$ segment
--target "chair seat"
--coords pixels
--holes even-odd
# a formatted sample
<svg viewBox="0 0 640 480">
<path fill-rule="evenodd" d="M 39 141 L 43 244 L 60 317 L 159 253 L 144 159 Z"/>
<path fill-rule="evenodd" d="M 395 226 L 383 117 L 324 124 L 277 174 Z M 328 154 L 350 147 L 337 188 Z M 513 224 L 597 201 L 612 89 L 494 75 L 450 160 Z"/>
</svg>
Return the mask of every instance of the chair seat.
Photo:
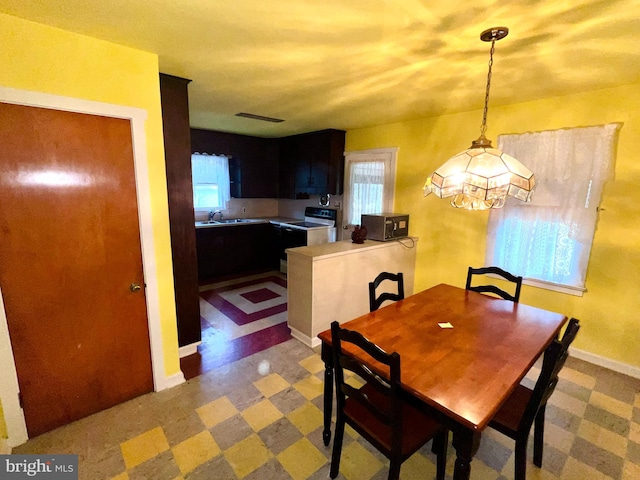
<svg viewBox="0 0 640 480">
<path fill-rule="evenodd" d="M 402 432 L 402 455 L 406 458 L 414 453 L 444 428 L 434 420 L 410 405 L 403 403 Z M 345 403 L 344 411 L 350 425 L 363 436 L 368 437 L 370 441 L 378 443 L 378 448 L 391 452 L 391 443 L 392 431 L 390 426 L 384 423 L 360 403 L 348 397 Z M 390 408 L 390 398 L 366 383 L 359 391 L 367 395 L 372 402 L 386 409 Z M 354 418 L 354 422 L 349 421 Z"/>
<path fill-rule="evenodd" d="M 525 410 L 531 398 L 533 391 L 527 387 L 519 384 L 514 391 L 491 420 L 489 426 L 511 437 L 515 436 L 518 430 L 519 424 L 524 415 Z"/>
</svg>

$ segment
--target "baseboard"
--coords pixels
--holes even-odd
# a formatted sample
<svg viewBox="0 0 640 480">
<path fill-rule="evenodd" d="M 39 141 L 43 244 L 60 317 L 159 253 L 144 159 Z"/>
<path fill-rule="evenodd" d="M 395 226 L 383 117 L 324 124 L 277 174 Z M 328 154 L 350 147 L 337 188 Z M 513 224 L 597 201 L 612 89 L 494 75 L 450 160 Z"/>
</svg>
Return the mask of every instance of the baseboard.
<svg viewBox="0 0 640 480">
<path fill-rule="evenodd" d="M 165 388 L 171 388 L 186 382 L 183 372 L 179 372 L 175 374 L 167 377 L 166 376 L 165 383 Z"/>
<path fill-rule="evenodd" d="M 197 347 L 203 342 L 199 341 L 194 343 L 180 347 L 179 348 L 179 357 L 181 358 L 197 353 Z"/>
<path fill-rule="evenodd" d="M 302 333 L 298 330 L 288 325 L 291 331 L 291 336 L 310 348 L 314 348 L 320 345 L 321 343 L 320 339 L 316 337 L 311 338 L 307 335 Z"/>
<path fill-rule="evenodd" d="M 577 359 L 585 361 L 631 377 L 638 379 L 640 379 L 640 367 L 637 367 L 610 359 L 588 352 L 570 347 L 569 351 L 570 355 Z"/>
</svg>

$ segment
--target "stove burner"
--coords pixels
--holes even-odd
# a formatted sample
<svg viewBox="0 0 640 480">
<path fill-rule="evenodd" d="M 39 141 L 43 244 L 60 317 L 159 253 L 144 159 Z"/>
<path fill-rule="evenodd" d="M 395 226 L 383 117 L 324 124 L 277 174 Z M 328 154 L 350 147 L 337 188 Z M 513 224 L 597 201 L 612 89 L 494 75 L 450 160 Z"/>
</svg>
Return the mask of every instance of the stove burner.
<svg viewBox="0 0 640 480">
<path fill-rule="evenodd" d="M 287 224 L 305 228 L 325 227 L 329 227 L 329 225 L 322 224 L 303 221 L 305 222 L 293 222 Z"/>
</svg>

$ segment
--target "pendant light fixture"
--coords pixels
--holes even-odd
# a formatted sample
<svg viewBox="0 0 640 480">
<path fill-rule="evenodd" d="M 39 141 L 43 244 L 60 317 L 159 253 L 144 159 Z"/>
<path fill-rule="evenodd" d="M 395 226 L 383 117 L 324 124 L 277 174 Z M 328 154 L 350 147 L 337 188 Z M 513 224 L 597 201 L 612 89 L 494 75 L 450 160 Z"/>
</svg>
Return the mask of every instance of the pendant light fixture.
<svg viewBox="0 0 640 480">
<path fill-rule="evenodd" d="M 511 156 L 493 148 L 490 140 L 485 137 L 487 115 L 495 42 L 507 36 L 509 30 L 505 27 L 495 27 L 482 32 L 480 39 L 491 44 L 484 108 L 480 137 L 473 141 L 470 148 L 457 154 L 429 175 L 424 186 L 424 196 L 432 193 L 441 198 L 453 197 L 450 202 L 453 207 L 471 210 L 483 210 L 504 207 L 507 194 L 523 201 L 530 201 L 535 182 L 534 174 Z"/>
</svg>

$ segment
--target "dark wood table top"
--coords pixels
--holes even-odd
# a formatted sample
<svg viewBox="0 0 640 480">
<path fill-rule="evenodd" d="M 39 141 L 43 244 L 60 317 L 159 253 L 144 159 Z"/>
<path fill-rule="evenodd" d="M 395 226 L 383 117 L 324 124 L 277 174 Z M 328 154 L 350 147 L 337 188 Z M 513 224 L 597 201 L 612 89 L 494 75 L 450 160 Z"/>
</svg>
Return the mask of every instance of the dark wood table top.
<svg viewBox="0 0 640 480">
<path fill-rule="evenodd" d="M 492 297 L 445 284 L 441 284 L 342 324 L 346 328 L 358 331 L 389 353 L 395 351 L 401 355 L 401 382 L 404 389 L 467 428 L 478 431 L 483 430 L 504 401 L 555 337 L 567 320 L 567 316 L 534 307 Z M 331 331 L 327 330 L 318 335 L 326 345 L 331 345 Z M 454 328 L 441 328 L 438 323 L 451 323 Z M 378 370 L 372 360 L 372 367 Z"/>
</svg>

